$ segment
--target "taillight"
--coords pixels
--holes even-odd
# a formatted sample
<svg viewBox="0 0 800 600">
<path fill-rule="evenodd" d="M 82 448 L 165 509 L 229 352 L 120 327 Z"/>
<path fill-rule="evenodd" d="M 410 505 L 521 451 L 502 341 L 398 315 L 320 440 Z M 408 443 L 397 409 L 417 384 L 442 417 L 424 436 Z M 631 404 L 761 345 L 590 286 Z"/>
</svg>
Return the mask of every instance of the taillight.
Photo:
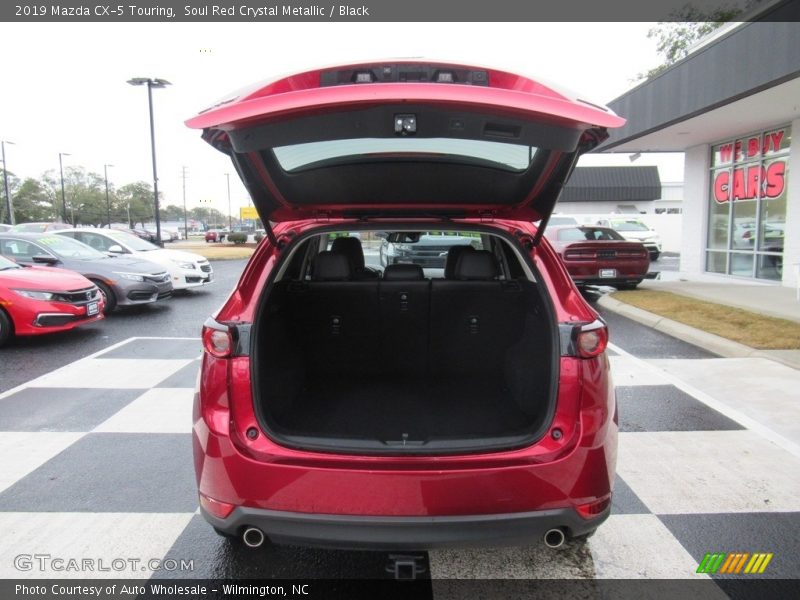
<svg viewBox="0 0 800 600">
<path fill-rule="evenodd" d="M 232 355 L 234 347 L 234 342 L 232 333 L 230 328 L 217 322 L 213 319 L 209 318 L 204 324 L 202 332 L 202 337 L 204 349 L 210 354 L 217 358 L 227 358 Z"/>
<path fill-rule="evenodd" d="M 234 509 L 235 505 L 219 501 L 204 495 L 205 494 L 199 493 L 200 505 L 208 512 L 221 519 L 227 518 Z"/>
<path fill-rule="evenodd" d="M 587 260 L 596 258 L 596 252 L 593 250 L 566 250 L 564 255 L 566 259 L 579 260 Z"/>
<path fill-rule="evenodd" d="M 579 505 L 575 507 L 580 516 L 585 519 L 589 519 L 604 512 L 611 502 L 611 497 L 610 496 L 601 500 L 591 503 Z"/>
<path fill-rule="evenodd" d="M 603 353 L 607 347 L 608 341 L 608 330 L 603 322 L 596 320 L 596 321 L 580 327 L 576 337 L 576 348 L 578 356 L 585 358 L 593 358 Z"/>
</svg>

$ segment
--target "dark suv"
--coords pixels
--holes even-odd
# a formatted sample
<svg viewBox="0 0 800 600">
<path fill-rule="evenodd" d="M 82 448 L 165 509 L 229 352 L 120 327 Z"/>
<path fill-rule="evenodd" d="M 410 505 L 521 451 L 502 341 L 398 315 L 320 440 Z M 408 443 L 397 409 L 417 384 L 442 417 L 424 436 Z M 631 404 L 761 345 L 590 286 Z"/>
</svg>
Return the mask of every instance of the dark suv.
<svg viewBox="0 0 800 600">
<path fill-rule="evenodd" d="M 606 349 L 607 327 L 578 292 L 559 258 L 532 222 L 547 220 L 579 156 L 607 138 L 606 128 L 625 123 L 612 112 L 511 73 L 463 65 L 410 62 L 353 65 L 299 74 L 264 85 L 203 112 L 186 123 L 201 130 L 203 139 L 231 159 L 266 226 L 267 238 L 258 246 L 229 300 L 205 323 L 202 371 L 194 411 L 194 453 L 201 512 L 220 534 L 240 537 L 251 547 L 270 540 L 305 544 L 417 549 L 451 545 L 525 543 L 539 537 L 551 546 L 592 533 L 609 514 L 616 457 L 617 417 Z M 438 250 L 442 276 L 428 278 L 420 262 L 412 260 L 372 271 L 364 262 L 364 241 L 388 231 L 387 243 L 418 244 L 428 234 L 471 241 Z"/>
</svg>

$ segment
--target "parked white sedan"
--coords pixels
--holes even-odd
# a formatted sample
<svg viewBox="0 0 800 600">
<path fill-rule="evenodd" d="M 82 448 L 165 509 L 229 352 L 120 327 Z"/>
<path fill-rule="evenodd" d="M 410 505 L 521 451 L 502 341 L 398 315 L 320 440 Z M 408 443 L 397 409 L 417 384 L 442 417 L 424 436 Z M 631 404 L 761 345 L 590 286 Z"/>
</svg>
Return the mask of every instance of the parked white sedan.
<svg viewBox="0 0 800 600">
<path fill-rule="evenodd" d="M 134 235 L 118 230 L 84 228 L 54 231 L 53 233 L 75 239 L 100 251 L 115 254 L 129 254 L 139 256 L 164 267 L 170 275 L 174 290 L 188 289 L 202 286 L 211 282 L 213 278 L 213 270 L 208 260 L 201 255 L 172 249 L 163 249 Z"/>
</svg>

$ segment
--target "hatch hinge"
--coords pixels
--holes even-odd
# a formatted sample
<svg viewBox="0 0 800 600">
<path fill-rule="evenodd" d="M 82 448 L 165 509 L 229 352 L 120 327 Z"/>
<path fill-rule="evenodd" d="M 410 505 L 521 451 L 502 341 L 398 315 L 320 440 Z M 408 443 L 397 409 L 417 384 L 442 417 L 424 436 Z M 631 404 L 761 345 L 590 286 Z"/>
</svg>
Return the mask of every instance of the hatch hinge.
<svg viewBox="0 0 800 600">
<path fill-rule="evenodd" d="M 271 245 L 276 248 L 280 248 L 281 246 L 272 228 L 269 220 L 265 220 L 267 221 L 263 221 L 264 226 L 267 237 Z"/>
</svg>

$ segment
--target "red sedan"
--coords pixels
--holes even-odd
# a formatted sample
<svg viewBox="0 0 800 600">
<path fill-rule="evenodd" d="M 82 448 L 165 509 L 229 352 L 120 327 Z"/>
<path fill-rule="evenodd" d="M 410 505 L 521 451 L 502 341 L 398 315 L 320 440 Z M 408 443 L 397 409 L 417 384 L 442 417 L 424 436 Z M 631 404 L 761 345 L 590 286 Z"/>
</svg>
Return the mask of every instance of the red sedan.
<svg viewBox="0 0 800 600">
<path fill-rule="evenodd" d="M 609 285 L 622 289 L 633 289 L 646 277 L 650 263 L 647 248 L 640 242 L 627 241 L 622 235 L 609 228 L 593 226 L 555 226 L 546 228 L 545 235 L 562 259 L 570 275 L 577 285 L 596 284 Z"/>
<path fill-rule="evenodd" d="M 0 347 L 13 335 L 35 335 L 70 330 L 80 325 L 102 319 L 104 304 L 98 289 L 92 282 L 75 272 L 46 267 L 23 267 L 5 258 L 0 255 Z"/>
</svg>

